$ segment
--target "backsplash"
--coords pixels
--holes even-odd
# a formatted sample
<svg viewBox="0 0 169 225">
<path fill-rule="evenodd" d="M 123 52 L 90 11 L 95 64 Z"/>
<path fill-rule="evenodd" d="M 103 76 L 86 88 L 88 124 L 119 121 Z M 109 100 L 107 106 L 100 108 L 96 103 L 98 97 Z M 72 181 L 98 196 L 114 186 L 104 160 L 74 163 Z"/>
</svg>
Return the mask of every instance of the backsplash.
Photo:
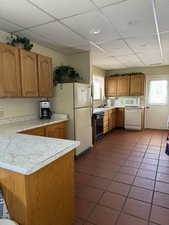
<svg viewBox="0 0 169 225">
<path fill-rule="evenodd" d="M 142 98 L 140 97 L 132 97 L 128 96 L 130 97 L 111 97 L 107 99 L 111 99 L 113 103 L 114 106 L 119 106 L 134 105 L 142 105 L 143 103 Z"/>
<path fill-rule="evenodd" d="M 20 98 L 17 99 L 0 99 L 0 121 L 8 119 L 13 118 L 25 117 L 34 115 L 39 116 L 39 100 L 41 99 L 36 99 L 30 98 L 32 99 Z"/>
</svg>

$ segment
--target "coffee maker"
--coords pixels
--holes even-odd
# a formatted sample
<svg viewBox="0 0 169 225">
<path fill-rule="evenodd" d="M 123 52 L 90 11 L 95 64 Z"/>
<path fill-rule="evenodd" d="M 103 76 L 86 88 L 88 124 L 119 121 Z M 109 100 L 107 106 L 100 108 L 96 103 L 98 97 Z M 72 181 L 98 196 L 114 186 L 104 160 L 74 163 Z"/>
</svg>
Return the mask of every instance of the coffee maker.
<svg viewBox="0 0 169 225">
<path fill-rule="evenodd" d="M 50 101 L 48 100 L 43 100 L 41 101 L 40 102 L 40 119 L 51 119 L 52 115 L 52 112 L 50 108 Z"/>
</svg>

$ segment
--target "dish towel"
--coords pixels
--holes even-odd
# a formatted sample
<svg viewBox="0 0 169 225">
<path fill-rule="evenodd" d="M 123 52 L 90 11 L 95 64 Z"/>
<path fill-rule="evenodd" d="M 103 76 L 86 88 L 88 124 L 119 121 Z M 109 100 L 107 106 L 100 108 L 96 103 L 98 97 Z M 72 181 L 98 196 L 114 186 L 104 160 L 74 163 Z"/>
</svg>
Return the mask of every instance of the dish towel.
<svg viewBox="0 0 169 225">
<path fill-rule="evenodd" d="M 10 218 L 7 207 L 6 203 L 3 197 L 2 191 L 0 189 L 0 219 L 10 219 Z"/>
</svg>

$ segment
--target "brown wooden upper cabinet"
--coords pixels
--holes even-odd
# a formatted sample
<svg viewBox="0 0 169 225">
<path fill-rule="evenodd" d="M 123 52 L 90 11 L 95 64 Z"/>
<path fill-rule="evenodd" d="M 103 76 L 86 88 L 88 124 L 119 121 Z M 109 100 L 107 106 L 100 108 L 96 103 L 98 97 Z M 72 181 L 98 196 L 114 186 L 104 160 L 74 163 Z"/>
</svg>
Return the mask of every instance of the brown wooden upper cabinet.
<svg viewBox="0 0 169 225">
<path fill-rule="evenodd" d="M 38 97 L 38 78 L 37 61 L 37 56 L 35 53 L 23 50 L 20 50 L 21 73 L 22 89 L 22 96 L 25 97 Z"/>
<path fill-rule="evenodd" d="M 52 97 L 53 91 L 52 68 L 52 59 L 49 57 L 39 55 L 33 52 L 28 51 L 20 49 L 11 46 L 0 42 L 0 80 L 1 78 L 0 87 L 0 97 Z"/>
<path fill-rule="evenodd" d="M 140 96 L 144 95 L 144 91 L 145 77 L 144 75 L 132 75 L 130 76 L 122 76 L 110 77 L 106 78 L 106 82 L 105 93 L 107 97 L 116 96 Z"/>
<path fill-rule="evenodd" d="M 39 89 L 39 96 L 42 97 L 52 97 L 53 93 L 53 89 L 52 74 L 52 59 L 48 57 L 40 55 L 38 55 L 38 71 Z"/>
<path fill-rule="evenodd" d="M 117 96 L 129 96 L 130 84 L 130 76 L 120 76 L 119 78 L 118 76 L 117 83 Z"/>
<path fill-rule="evenodd" d="M 144 90 L 145 76 L 143 75 L 133 75 L 131 76 L 130 87 L 130 95 L 133 96 L 140 96 L 144 95 Z"/>
<path fill-rule="evenodd" d="M 20 76 L 19 57 L 19 52 L 17 48 L 4 44 L 0 43 L 0 97 L 17 97 L 21 96 L 21 91 Z"/>
<path fill-rule="evenodd" d="M 106 86 L 105 91 L 106 89 L 106 95 L 107 97 L 116 96 L 117 94 L 117 77 L 110 77 L 106 78 Z"/>
</svg>

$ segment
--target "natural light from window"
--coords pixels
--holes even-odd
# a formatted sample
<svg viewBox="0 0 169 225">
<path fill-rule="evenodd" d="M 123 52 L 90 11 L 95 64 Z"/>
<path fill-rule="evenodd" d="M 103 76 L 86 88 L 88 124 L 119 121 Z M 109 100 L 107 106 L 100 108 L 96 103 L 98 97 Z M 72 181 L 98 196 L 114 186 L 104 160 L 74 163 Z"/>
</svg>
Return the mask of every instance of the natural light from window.
<svg viewBox="0 0 169 225">
<path fill-rule="evenodd" d="M 101 90 L 100 81 L 99 80 L 95 80 L 94 78 L 93 83 L 93 96 L 94 100 L 100 100 L 101 98 Z"/>
<path fill-rule="evenodd" d="M 168 90 L 168 81 L 166 80 L 152 80 L 154 81 L 150 81 L 149 92 L 149 104 L 152 105 L 163 105 L 167 104 L 167 99 L 168 101 L 167 97 L 168 93 L 167 88 Z"/>
</svg>

